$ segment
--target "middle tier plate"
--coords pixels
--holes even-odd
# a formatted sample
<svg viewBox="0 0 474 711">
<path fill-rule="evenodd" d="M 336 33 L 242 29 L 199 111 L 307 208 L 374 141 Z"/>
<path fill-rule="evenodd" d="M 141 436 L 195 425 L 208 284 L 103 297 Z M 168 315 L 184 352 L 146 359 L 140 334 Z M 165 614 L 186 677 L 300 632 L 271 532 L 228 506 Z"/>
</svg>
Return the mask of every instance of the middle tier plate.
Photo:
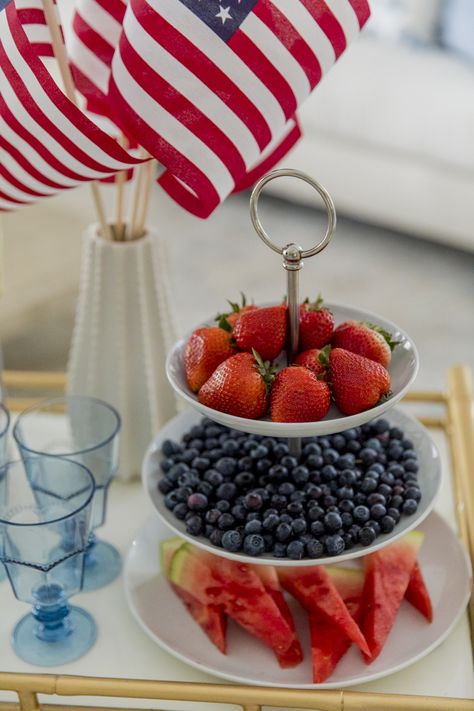
<svg viewBox="0 0 474 711">
<path fill-rule="evenodd" d="M 190 410 L 180 414 L 168 422 L 155 437 L 145 456 L 142 469 L 142 477 L 143 485 L 160 517 L 171 530 L 194 545 L 226 558 L 251 563 L 267 564 L 279 566 L 301 566 L 327 564 L 356 558 L 379 549 L 401 537 L 421 523 L 433 508 L 441 483 L 441 468 L 439 454 L 429 434 L 418 421 L 400 410 L 394 409 L 385 416 L 392 426 L 400 427 L 404 432 L 406 437 L 412 440 L 418 456 L 419 467 L 418 480 L 422 497 L 416 513 L 409 516 L 403 516 L 391 533 L 382 534 L 369 546 L 356 545 L 348 551 L 334 557 L 306 558 L 299 560 L 291 560 L 287 558 L 278 558 L 268 553 L 255 557 L 242 553 L 232 553 L 212 544 L 202 536 L 194 536 L 187 534 L 184 522 L 177 519 L 170 510 L 165 507 L 163 494 L 158 490 L 158 483 L 163 476 L 160 466 L 162 443 L 167 439 L 180 441 L 183 434 L 200 421 L 200 416 L 197 412 Z"/>
<path fill-rule="evenodd" d="M 333 434 L 362 424 L 378 417 L 391 408 L 401 399 L 411 386 L 416 376 L 419 365 L 418 353 L 414 344 L 410 337 L 394 323 L 374 313 L 345 305 L 326 304 L 333 314 L 336 326 L 347 320 L 365 321 L 375 324 L 392 334 L 392 339 L 399 342 L 393 353 L 388 369 L 391 381 L 391 393 L 389 397 L 370 409 L 351 416 L 343 415 L 333 403 L 324 419 L 313 422 L 273 422 L 268 418 L 250 419 L 228 414 L 208 407 L 200 403 L 196 394 L 191 391 L 187 384 L 184 363 L 185 348 L 190 334 L 175 343 L 168 356 L 166 364 L 167 377 L 175 390 L 182 398 L 203 415 L 225 426 L 251 433 L 276 437 L 302 437 Z M 284 351 L 275 362 L 281 367 L 287 364 Z M 216 326 L 215 321 L 211 318 L 195 327 Z"/>
</svg>

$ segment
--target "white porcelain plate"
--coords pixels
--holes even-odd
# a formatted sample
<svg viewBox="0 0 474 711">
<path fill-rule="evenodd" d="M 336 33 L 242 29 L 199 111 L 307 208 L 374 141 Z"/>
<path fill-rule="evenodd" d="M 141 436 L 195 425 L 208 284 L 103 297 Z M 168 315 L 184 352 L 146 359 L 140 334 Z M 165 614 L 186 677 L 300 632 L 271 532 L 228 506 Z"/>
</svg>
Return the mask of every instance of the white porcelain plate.
<svg viewBox="0 0 474 711">
<path fill-rule="evenodd" d="M 361 424 L 380 416 L 402 398 L 416 377 L 419 363 L 416 347 L 408 335 L 395 324 L 373 313 L 343 305 L 327 304 L 334 316 L 336 325 L 350 319 L 374 323 L 381 326 L 392 334 L 395 340 L 400 342 L 393 352 L 389 370 L 391 381 L 391 397 L 370 410 L 351 416 L 343 416 L 333 404 L 326 416 L 322 421 L 299 423 L 275 423 L 266 418 L 255 420 L 229 415 L 203 405 L 198 400 L 196 395 L 188 388 L 184 367 L 184 353 L 189 334 L 174 345 L 167 358 L 166 370 L 169 381 L 177 393 L 202 414 L 224 425 L 243 431 L 270 436 L 301 437 L 315 435 L 324 435 L 339 432 Z M 195 328 L 217 324 L 211 318 Z"/>
<path fill-rule="evenodd" d="M 160 571 L 159 560 L 159 543 L 171 534 L 155 515 L 143 526 L 132 543 L 126 558 L 124 570 L 124 583 L 128 605 L 139 624 L 152 639 L 174 656 L 204 672 L 239 683 L 297 688 L 338 688 L 370 681 L 398 671 L 427 655 L 445 639 L 465 610 L 470 594 L 470 567 L 464 550 L 453 532 L 440 516 L 434 513 L 419 527 L 425 534 L 425 539 L 418 559 L 433 603 L 434 617 L 431 625 L 410 605 L 404 601 L 397 615 L 396 623 L 380 656 L 370 665 L 365 664 L 358 650 L 353 646 L 339 663 L 333 674 L 324 684 L 316 685 L 311 683 L 311 653 L 306 613 L 288 597 L 304 652 L 304 662 L 292 669 L 280 669 L 272 652 L 259 641 L 230 621 L 228 629 L 228 651 L 226 655 L 221 654 L 191 617 Z"/>
<path fill-rule="evenodd" d="M 429 513 L 433 507 L 441 482 L 441 470 L 439 454 L 428 433 L 416 420 L 399 410 L 395 409 L 386 414 L 386 419 L 394 426 L 400 427 L 413 442 L 418 456 L 419 465 L 418 480 L 422 494 L 422 498 L 415 514 L 411 516 L 403 516 L 392 532 L 380 535 L 370 547 L 358 545 L 335 558 L 321 558 L 312 561 L 312 564 L 334 563 L 358 557 L 378 549 L 400 537 L 419 524 Z M 308 565 L 308 559 L 296 560 L 280 559 L 268 554 L 255 559 L 243 553 L 230 553 L 212 544 L 204 536 L 196 537 L 187 534 L 184 522 L 175 518 L 173 514 L 164 504 L 164 497 L 158 489 L 158 483 L 163 475 L 160 467 L 161 451 L 161 444 L 166 439 L 180 440 L 182 435 L 201 419 L 199 414 L 193 411 L 187 411 L 173 418 L 156 436 L 145 457 L 142 469 L 143 486 L 150 497 L 159 515 L 170 529 L 193 544 L 225 557 L 246 562 L 256 561 L 273 565 L 300 566 Z"/>
</svg>

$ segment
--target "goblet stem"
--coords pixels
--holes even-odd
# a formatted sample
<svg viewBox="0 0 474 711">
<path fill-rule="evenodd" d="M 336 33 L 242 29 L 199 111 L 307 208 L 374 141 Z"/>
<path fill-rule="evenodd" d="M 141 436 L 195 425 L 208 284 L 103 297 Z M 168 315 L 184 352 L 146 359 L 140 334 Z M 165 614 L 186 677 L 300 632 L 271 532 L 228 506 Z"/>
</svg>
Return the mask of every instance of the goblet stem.
<svg viewBox="0 0 474 711">
<path fill-rule="evenodd" d="M 46 642 L 56 642 L 64 639 L 71 634 L 73 630 L 73 626 L 69 617 L 71 608 L 60 585 L 56 584 L 50 584 L 48 585 L 42 585 L 33 592 L 34 603 L 32 613 L 37 623 L 35 630 L 35 636 L 39 639 Z"/>
<path fill-rule="evenodd" d="M 96 534 L 92 531 L 89 535 L 87 545 L 85 551 L 85 564 L 86 568 L 92 566 L 96 564 L 95 548 L 97 541 Z"/>
</svg>

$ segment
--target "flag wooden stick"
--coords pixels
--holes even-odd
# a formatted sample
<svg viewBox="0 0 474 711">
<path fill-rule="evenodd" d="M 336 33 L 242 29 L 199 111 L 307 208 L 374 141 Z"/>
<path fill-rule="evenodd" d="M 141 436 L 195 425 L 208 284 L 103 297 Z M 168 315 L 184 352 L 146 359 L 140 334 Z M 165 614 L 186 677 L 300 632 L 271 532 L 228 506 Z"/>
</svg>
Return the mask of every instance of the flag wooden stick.
<svg viewBox="0 0 474 711">
<path fill-rule="evenodd" d="M 134 233 L 133 231 L 130 239 L 137 239 L 141 237 L 144 231 L 148 212 L 154 176 L 154 172 L 155 160 L 150 160 L 144 165 L 145 171 L 144 180 L 145 184 L 142 188 L 141 203 L 136 225 Z"/>
<path fill-rule="evenodd" d="M 65 92 L 70 101 L 77 105 L 77 100 L 75 88 L 61 32 L 58 23 L 55 7 L 52 0 L 42 0 L 43 9 L 51 37 L 53 51 L 56 59 L 63 83 Z M 107 222 L 104 208 L 98 185 L 94 181 L 90 185 L 93 200 L 103 236 L 107 239 L 112 240 L 113 236 L 111 229 Z"/>
<path fill-rule="evenodd" d="M 114 236 L 117 241 L 124 241 L 126 238 L 126 226 L 124 222 L 124 191 L 127 175 L 127 171 L 120 171 L 115 176 L 115 211 Z M 128 148 L 128 142 L 123 133 L 118 140 L 119 144 L 124 148 Z"/>
</svg>

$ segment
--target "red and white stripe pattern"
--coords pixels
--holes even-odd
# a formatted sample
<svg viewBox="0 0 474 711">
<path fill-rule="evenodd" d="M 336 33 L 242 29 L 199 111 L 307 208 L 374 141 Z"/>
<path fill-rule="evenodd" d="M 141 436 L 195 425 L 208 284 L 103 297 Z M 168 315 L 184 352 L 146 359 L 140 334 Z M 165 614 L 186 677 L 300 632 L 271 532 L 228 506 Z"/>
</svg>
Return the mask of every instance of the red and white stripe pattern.
<svg viewBox="0 0 474 711">
<path fill-rule="evenodd" d="M 49 31 L 47 26 L 42 4 L 42 0 L 15 0 L 15 5 L 18 12 L 18 18 L 23 27 L 32 49 L 39 57 L 53 57 L 54 55 Z"/>
<path fill-rule="evenodd" d="M 29 40 L 14 1 L 0 14 L 0 210 L 12 210 L 88 181 L 102 178 L 140 163 L 65 97 L 37 54 L 38 36 Z"/>
<path fill-rule="evenodd" d="M 76 0 L 72 31 L 67 40 L 67 49 L 76 86 L 81 93 L 87 100 L 88 108 L 93 111 L 107 115 L 111 118 L 107 98 L 112 59 L 120 38 L 127 0 Z"/>
<path fill-rule="evenodd" d="M 198 216 L 206 217 L 234 190 L 247 186 L 283 156 L 299 136 L 295 111 L 362 28 L 371 13 L 367 0 L 220 0 L 129 0 L 117 49 L 113 56 L 108 95 L 110 116 L 120 123 L 125 133 L 133 136 L 166 168 L 158 182 L 181 205 Z"/>
</svg>

